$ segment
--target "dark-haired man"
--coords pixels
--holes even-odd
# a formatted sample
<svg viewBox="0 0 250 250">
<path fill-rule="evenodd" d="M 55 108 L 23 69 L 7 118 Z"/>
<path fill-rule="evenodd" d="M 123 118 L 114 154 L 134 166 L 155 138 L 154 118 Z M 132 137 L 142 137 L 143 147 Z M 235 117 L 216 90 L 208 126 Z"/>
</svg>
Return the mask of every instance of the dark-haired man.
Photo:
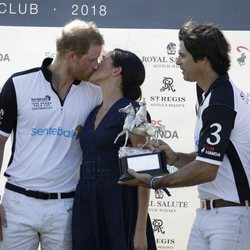
<svg viewBox="0 0 250 250">
<path fill-rule="evenodd" d="M 193 22 L 186 22 L 179 32 L 179 56 L 177 62 L 186 81 L 196 82 L 198 99 L 196 109 L 197 117 L 194 137 L 195 141 L 195 152 L 188 154 L 174 152 L 164 141 L 159 141 L 160 145 L 154 144 L 149 145 L 152 150 L 165 152 L 168 164 L 176 166 L 180 170 L 160 178 L 152 177 L 147 174 L 139 174 L 130 169 L 130 174 L 134 176 L 133 180 L 121 182 L 121 184 L 145 186 L 152 189 L 182 187 L 198 185 L 198 189 L 201 206 L 197 212 L 190 236 L 187 249 L 192 250 L 248 250 L 250 246 L 250 185 L 250 108 L 246 101 L 246 95 L 233 82 L 229 77 L 228 72 L 230 65 L 230 60 L 229 56 L 230 46 L 219 28 L 211 24 L 197 24 Z"/>
</svg>

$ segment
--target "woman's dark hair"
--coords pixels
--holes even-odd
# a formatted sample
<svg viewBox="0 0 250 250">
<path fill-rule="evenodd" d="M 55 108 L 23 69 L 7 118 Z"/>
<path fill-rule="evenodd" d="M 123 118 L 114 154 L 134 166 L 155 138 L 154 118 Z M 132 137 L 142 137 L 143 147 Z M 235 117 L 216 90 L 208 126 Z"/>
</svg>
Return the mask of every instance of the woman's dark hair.
<svg viewBox="0 0 250 250">
<path fill-rule="evenodd" d="M 216 73 L 220 75 L 226 74 L 230 67 L 230 63 L 231 63 L 230 59 L 229 54 L 231 48 L 230 45 L 224 36 L 221 30 L 217 27 L 212 24 L 198 24 L 191 21 L 187 21 L 181 28 L 179 32 L 179 40 L 184 42 L 185 47 L 189 52 L 192 56 L 195 62 L 206 57 L 210 62 L 211 66 Z"/>
<path fill-rule="evenodd" d="M 134 54 L 134 53 L 120 49 L 116 48 L 117 49 L 114 49 L 111 55 L 114 67 L 121 67 L 122 69 L 121 75 L 122 79 L 122 89 L 124 96 L 132 100 L 138 100 L 141 96 L 142 92 L 140 87 L 144 81 L 145 79 L 145 69 L 143 64 L 139 57 Z"/>
</svg>

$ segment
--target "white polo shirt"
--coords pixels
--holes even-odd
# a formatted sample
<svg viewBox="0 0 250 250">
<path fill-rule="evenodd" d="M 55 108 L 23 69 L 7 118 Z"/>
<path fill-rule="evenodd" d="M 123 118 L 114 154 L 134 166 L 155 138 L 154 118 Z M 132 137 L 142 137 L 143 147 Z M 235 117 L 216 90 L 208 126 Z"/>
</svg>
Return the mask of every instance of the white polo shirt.
<svg viewBox="0 0 250 250">
<path fill-rule="evenodd" d="M 203 94 L 198 88 L 197 120 L 195 130 L 195 140 L 197 156 L 196 160 L 218 165 L 220 166 L 215 180 L 211 182 L 205 183 L 198 186 L 199 195 L 201 199 L 220 198 L 230 201 L 237 202 L 246 200 L 250 200 L 250 112 L 250 107 L 247 103 L 247 99 L 245 95 L 229 78 L 227 74 L 220 77 L 215 81 L 207 92 Z"/>
<path fill-rule="evenodd" d="M 76 127 L 80 125 L 84 125 L 87 117 L 91 110 L 102 101 L 102 95 L 99 87 L 87 82 L 75 81 L 66 97 L 62 102 L 51 84 L 51 74 L 47 67 L 53 60 L 49 58 L 44 60 L 41 68 L 36 68 L 15 74 L 9 78 L 3 87 L 1 93 L 0 124 L 0 134 L 4 136 L 9 136 L 13 131 L 13 138 L 12 153 L 9 164 L 5 173 L 11 183 L 25 188 L 47 192 L 69 192 L 74 190 L 78 181 L 78 172 L 82 157 L 79 140 L 75 138 L 77 133 Z"/>
</svg>

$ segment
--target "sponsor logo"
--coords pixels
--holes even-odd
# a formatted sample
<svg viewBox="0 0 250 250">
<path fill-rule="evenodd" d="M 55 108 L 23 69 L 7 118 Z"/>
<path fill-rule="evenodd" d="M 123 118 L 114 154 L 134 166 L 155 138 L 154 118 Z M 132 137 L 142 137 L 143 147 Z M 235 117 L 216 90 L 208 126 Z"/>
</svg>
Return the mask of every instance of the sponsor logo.
<svg viewBox="0 0 250 250">
<path fill-rule="evenodd" d="M 158 199 L 163 199 L 164 195 L 164 191 L 161 189 L 157 189 L 159 190 L 155 190 L 155 198 Z"/>
<path fill-rule="evenodd" d="M 175 55 L 176 53 L 176 44 L 172 42 L 168 43 L 166 47 L 167 51 L 167 54 L 170 55 Z"/>
<path fill-rule="evenodd" d="M 155 119 L 151 120 L 151 124 L 152 124 L 159 127 L 160 128 L 162 129 L 156 131 L 155 134 L 155 136 L 158 140 L 159 138 L 164 139 L 179 139 L 179 136 L 177 131 L 175 130 L 167 130 L 165 129 L 165 125 L 162 124 L 162 120 L 153 120 Z"/>
<path fill-rule="evenodd" d="M 150 96 L 149 101 L 150 101 L 149 105 L 152 107 L 166 107 L 177 108 L 181 108 L 185 107 L 186 99 L 186 97 L 184 96 L 174 96 L 168 95 L 160 96 L 162 95 L 158 95 L 156 96 Z"/>
<path fill-rule="evenodd" d="M 175 249 L 172 247 L 166 246 L 166 244 L 171 245 L 171 244 L 175 244 L 175 239 L 158 238 L 156 238 L 156 244 L 164 244 L 165 246 L 166 247 L 161 246 L 163 247 L 158 246 L 158 248 L 163 249 Z"/>
<path fill-rule="evenodd" d="M 158 249 L 176 249 L 174 245 L 175 245 L 175 239 L 174 239 L 158 238 L 158 237 L 154 240 L 156 240 L 157 248 Z"/>
<path fill-rule="evenodd" d="M 155 136 L 156 138 L 167 139 L 171 139 L 169 138 L 173 139 L 176 138 L 174 139 L 179 139 L 179 136 L 177 131 L 175 130 L 166 130 L 164 125 L 162 124 L 162 120 L 153 120 L 155 119 L 151 120 L 151 124 L 154 124 L 152 125 L 158 126 L 164 128 L 160 131 L 156 131 Z"/>
<path fill-rule="evenodd" d="M 10 58 L 8 54 L 6 53 L 0 53 L 0 62 L 7 62 L 5 61 L 10 62 Z"/>
<path fill-rule="evenodd" d="M 164 225 L 163 220 L 159 219 L 153 219 L 152 224 L 153 230 L 155 234 L 155 240 L 157 245 L 157 249 L 174 249 L 175 241 L 175 239 L 173 238 L 166 238 L 166 232 L 164 228 Z"/>
<path fill-rule="evenodd" d="M 164 138 L 167 139 L 179 139 L 179 135 L 178 135 L 177 131 L 173 130 L 175 131 L 166 130 L 163 132 L 156 131 L 155 136 L 158 140 L 159 138 L 164 139 Z"/>
<path fill-rule="evenodd" d="M 32 128 L 31 131 L 31 136 L 61 136 L 72 139 L 75 138 L 76 138 L 77 132 L 78 131 L 72 130 L 65 130 L 59 127 L 55 128 L 51 127 L 47 128 Z"/>
<path fill-rule="evenodd" d="M 246 57 L 246 52 L 249 52 L 250 51 L 247 47 L 243 46 L 238 46 L 236 49 L 238 50 L 236 51 L 240 53 L 240 55 L 237 59 L 238 63 L 240 66 L 244 66 L 246 64 L 246 60 L 247 56 Z"/>
<path fill-rule="evenodd" d="M 151 123 L 154 125 L 160 125 L 158 126 L 162 125 L 162 120 L 151 120 Z"/>
<path fill-rule="evenodd" d="M 158 201 L 151 200 L 149 204 L 150 207 L 168 208 L 188 208 L 188 202 L 184 201 L 173 201 L 157 200 Z"/>
<path fill-rule="evenodd" d="M 215 150 L 214 147 L 205 145 L 201 150 L 201 153 L 204 154 L 217 157 L 219 157 L 222 155 L 218 152 L 214 151 Z"/>
<path fill-rule="evenodd" d="M 177 211 L 178 210 L 183 209 L 187 209 L 188 207 L 188 202 L 186 201 L 165 201 L 167 200 L 163 199 L 164 195 L 161 191 L 156 194 L 155 195 L 156 199 L 151 199 L 149 203 L 149 210 L 150 212 L 161 213 L 167 213 L 165 212 L 172 213 L 176 213 Z"/>
<path fill-rule="evenodd" d="M 47 95 L 44 97 L 31 98 L 32 111 L 33 110 L 37 110 L 52 109 L 52 105 L 51 98 L 49 95 Z"/>
<path fill-rule="evenodd" d="M 179 67 L 176 63 L 178 57 L 176 55 L 176 44 L 172 42 L 171 42 L 166 45 L 167 54 L 165 54 L 166 52 L 164 51 L 162 56 L 154 55 L 143 55 L 141 58 L 142 62 L 146 65 L 153 66 L 151 67 L 158 68 L 179 68 Z"/>
<path fill-rule="evenodd" d="M 162 83 L 163 81 L 163 87 L 159 90 L 162 92 L 167 90 L 168 91 L 175 92 L 176 90 L 174 87 L 174 82 L 173 78 L 169 77 L 164 77 Z"/>
<path fill-rule="evenodd" d="M 163 84 L 161 88 L 159 89 L 161 93 L 162 92 L 168 92 L 163 94 L 165 95 L 150 96 L 149 101 L 149 105 L 153 107 L 169 107 L 176 108 L 185 107 L 186 101 L 186 97 L 184 96 L 178 96 L 176 93 L 176 89 L 174 83 L 174 79 L 171 77 L 163 77 L 162 84 Z"/>
<path fill-rule="evenodd" d="M 152 223 L 153 229 L 153 231 L 158 233 L 165 234 L 165 232 L 163 228 L 163 221 L 160 219 L 153 219 Z"/>
</svg>

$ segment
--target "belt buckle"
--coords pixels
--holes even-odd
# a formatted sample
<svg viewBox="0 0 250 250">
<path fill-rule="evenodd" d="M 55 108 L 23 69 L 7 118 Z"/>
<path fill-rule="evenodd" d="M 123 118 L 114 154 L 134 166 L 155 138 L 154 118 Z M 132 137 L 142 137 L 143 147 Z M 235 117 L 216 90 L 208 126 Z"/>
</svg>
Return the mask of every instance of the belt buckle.
<svg viewBox="0 0 250 250">
<path fill-rule="evenodd" d="M 201 209 L 206 210 L 207 210 L 206 200 L 202 200 L 201 198 L 200 203 L 200 205 Z"/>
<path fill-rule="evenodd" d="M 61 199 L 61 193 L 46 193 L 46 192 L 44 193 L 48 196 L 47 197 L 48 200 L 53 199 Z M 54 196 L 55 195 L 57 196 Z"/>
</svg>

